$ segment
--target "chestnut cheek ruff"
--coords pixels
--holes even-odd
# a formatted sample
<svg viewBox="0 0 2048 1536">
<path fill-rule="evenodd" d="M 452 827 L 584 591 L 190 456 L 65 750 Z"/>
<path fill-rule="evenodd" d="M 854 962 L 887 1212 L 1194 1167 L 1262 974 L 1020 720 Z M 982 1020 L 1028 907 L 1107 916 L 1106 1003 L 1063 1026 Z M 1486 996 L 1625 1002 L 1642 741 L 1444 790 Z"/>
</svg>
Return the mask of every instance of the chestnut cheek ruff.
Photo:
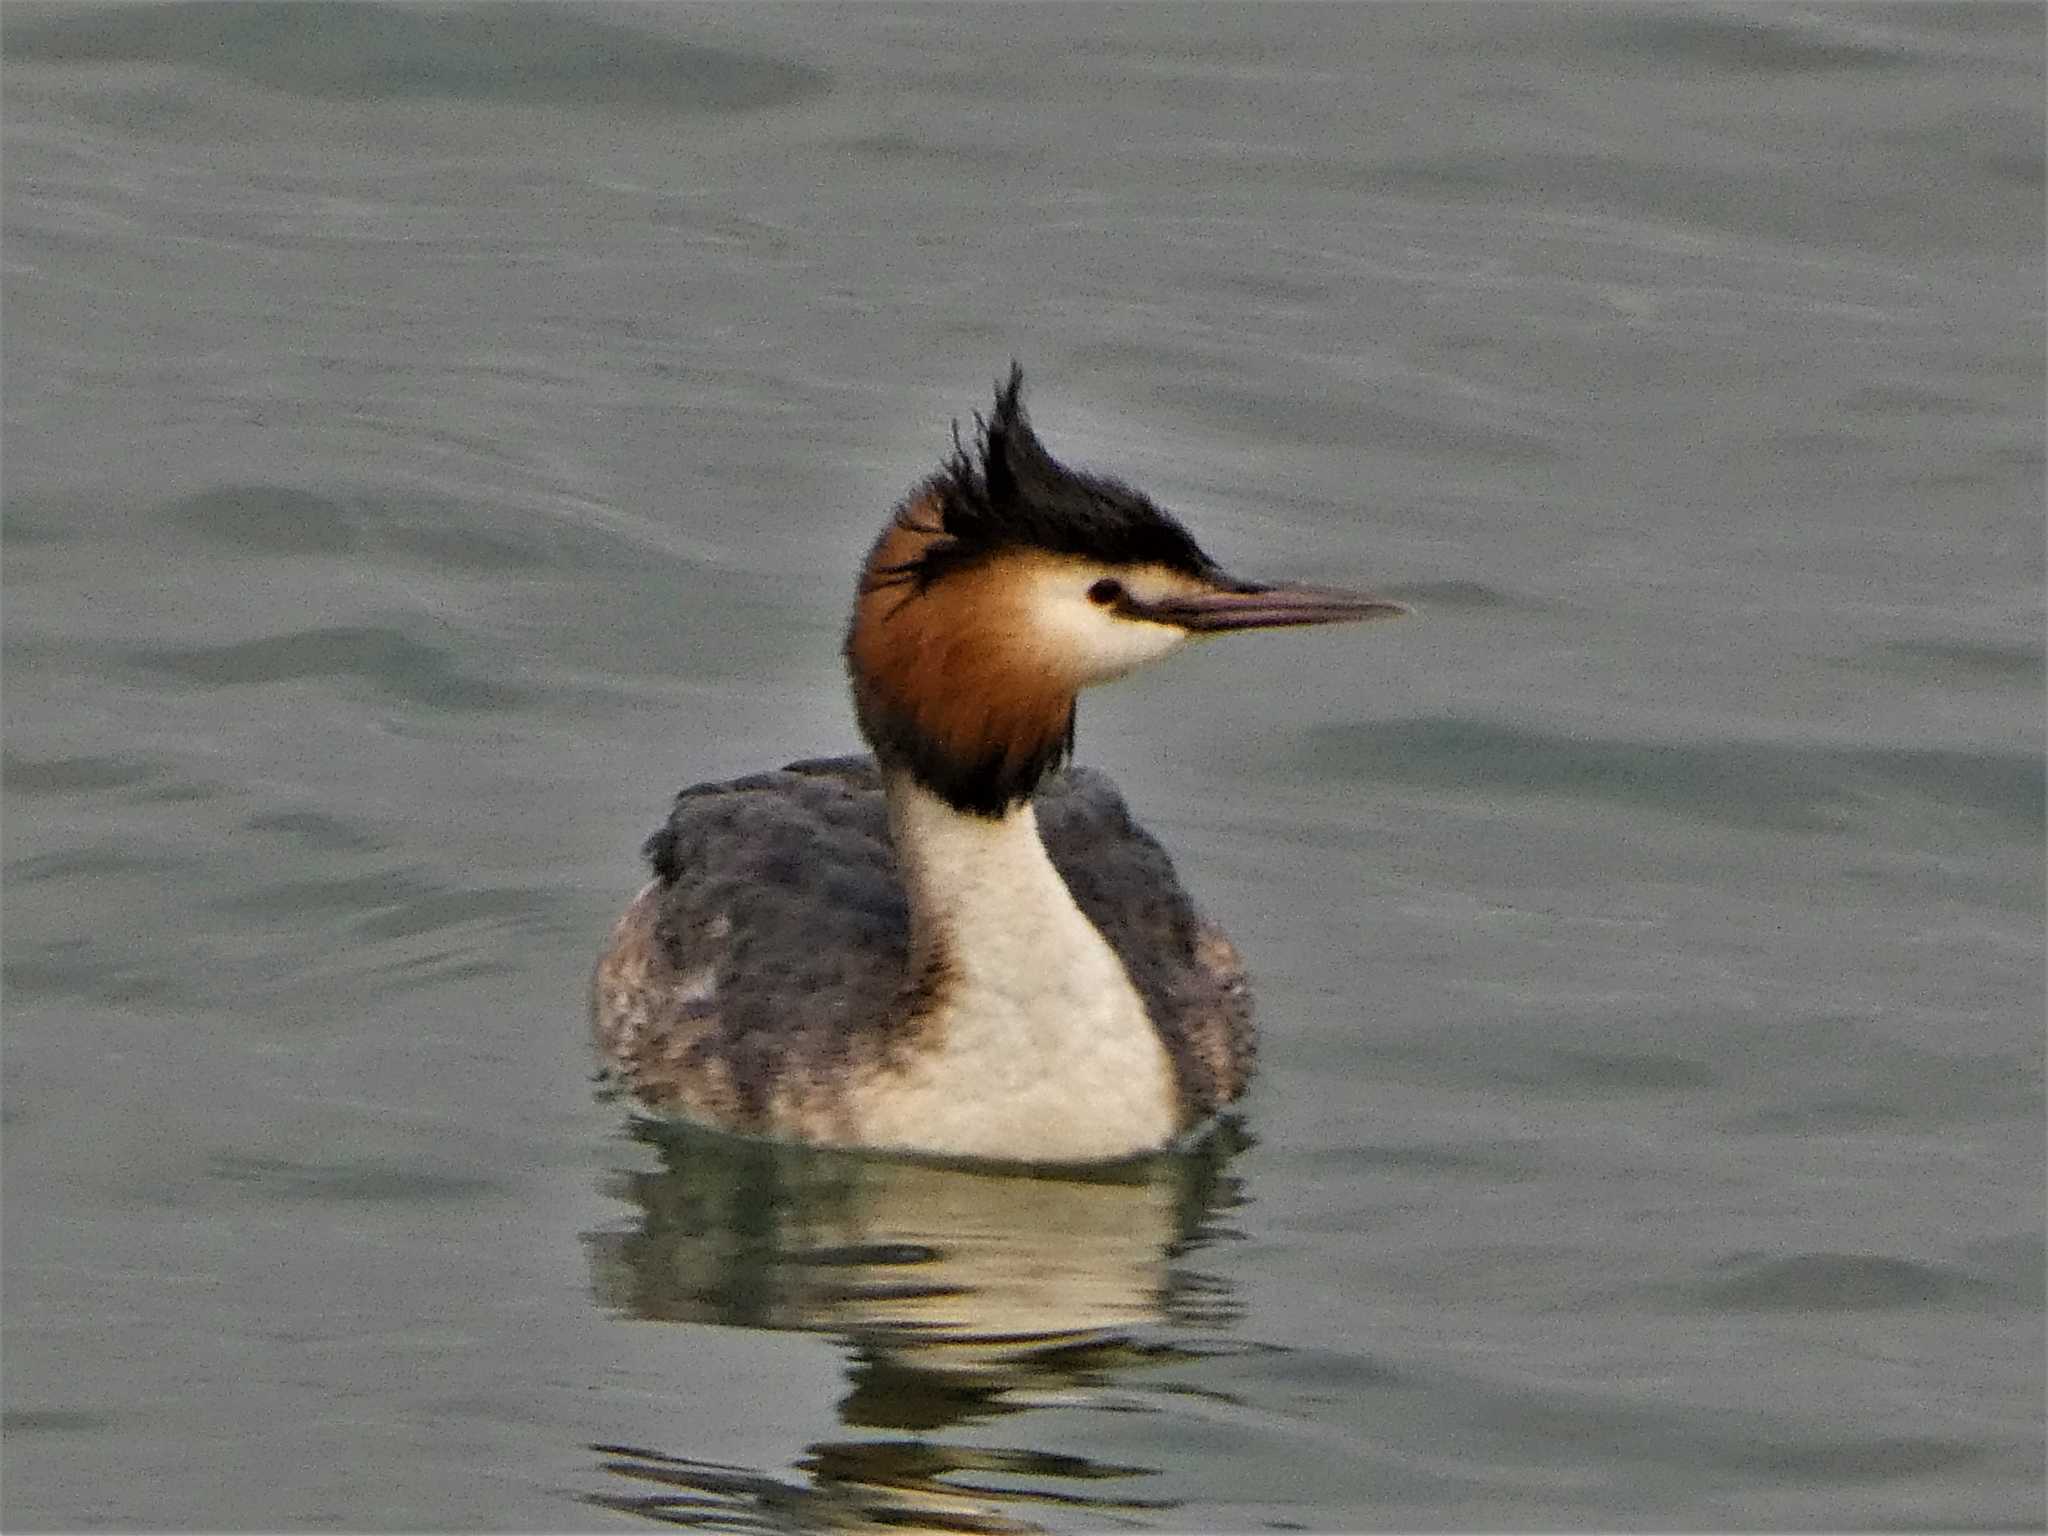
<svg viewBox="0 0 2048 1536">
<path fill-rule="evenodd" d="M 914 505 L 885 532 L 868 561 L 846 646 L 858 721 L 879 760 L 906 768 L 918 782 L 960 811 L 994 818 L 1030 796 L 1042 778 L 1063 763 L 1073 743 L 1076 685 L 1031 644 L 1017 586 L 997 559 L 924 588 L 897 574 L 917 558 L 917 547 L 934 537 Z"/>
</svg>

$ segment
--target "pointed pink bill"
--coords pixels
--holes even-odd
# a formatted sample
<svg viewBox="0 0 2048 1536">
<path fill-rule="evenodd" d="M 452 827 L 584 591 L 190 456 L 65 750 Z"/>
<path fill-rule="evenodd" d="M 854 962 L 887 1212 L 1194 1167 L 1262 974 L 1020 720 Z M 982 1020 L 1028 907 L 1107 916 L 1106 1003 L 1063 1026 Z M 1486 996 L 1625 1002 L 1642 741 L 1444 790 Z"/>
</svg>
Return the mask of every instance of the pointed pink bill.
<svg viewBox="0 0 2048 1536">
<path fill-rule="evenodd" d="M 1410 611 L 1402 604 L 1361 593 L 1304 585 L 1266 586 L 1243 584 L 1205 592 L 1169 596 L 1131 606 L 1136 616 L 1155 622 L 1173 624 L 1197 634 L 1362 621 L 1405 616 Z"/>
</svg>

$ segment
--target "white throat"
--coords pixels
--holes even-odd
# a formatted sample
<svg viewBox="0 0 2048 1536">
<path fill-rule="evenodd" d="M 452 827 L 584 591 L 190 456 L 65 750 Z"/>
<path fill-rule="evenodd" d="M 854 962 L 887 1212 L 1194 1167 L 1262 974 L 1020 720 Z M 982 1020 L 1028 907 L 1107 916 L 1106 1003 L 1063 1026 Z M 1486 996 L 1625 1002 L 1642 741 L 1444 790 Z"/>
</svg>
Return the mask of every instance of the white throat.
<svg viewBox="0 0 2048 1536">
<path fill-rule="evenodd" d="M 1111 1158 L 1163 1146 L 1180 1130 L 1180 1110 L 1172 1063 L 1120 959 L 1076 904 L 1045 850 L 1029 803 L 995 819 L 962 813 L 900 771 L 887 776 L 891 824 L 911 908 L 913 968 L 936 962 L 911 1057 L 862 1095 L 857 1111 L 872 1141 L 967 1155 L 1067 1160 Z"/>
</svg>

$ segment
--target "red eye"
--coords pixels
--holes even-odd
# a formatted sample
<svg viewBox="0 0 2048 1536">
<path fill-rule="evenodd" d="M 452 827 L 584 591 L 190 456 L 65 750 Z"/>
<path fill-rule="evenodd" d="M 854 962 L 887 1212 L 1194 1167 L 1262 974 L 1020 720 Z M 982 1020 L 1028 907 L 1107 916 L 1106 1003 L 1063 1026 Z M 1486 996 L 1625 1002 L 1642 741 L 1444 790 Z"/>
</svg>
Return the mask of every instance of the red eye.
<svg viewBox="0 0 2048 1536">
<path fill-rule="evenodd" d="M 1113 578 L 1104 578 L 1092 583 L 1087 592 L 1088 599 L 1099 605 L 1109 606 L 1122 600 L 1125 594 L 1122 584 Z"/>
</svg>

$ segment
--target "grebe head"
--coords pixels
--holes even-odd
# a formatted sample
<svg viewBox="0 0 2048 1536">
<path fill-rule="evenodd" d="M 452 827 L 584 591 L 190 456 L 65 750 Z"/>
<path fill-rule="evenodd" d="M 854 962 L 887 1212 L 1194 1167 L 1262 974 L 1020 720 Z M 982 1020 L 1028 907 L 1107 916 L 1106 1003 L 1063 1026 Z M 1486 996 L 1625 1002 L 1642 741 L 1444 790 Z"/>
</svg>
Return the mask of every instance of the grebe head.
<svg viewBox="0 0 2048 1536">
<path fill-rule="evenodd" d="M 1399 616 L 1402 605 L 1360 594 L 1307 586 L 1276 586 L 1237 580 L 1219 569 L 1178 521 L 1137 490 L 1107 477 L 1068 469 L 1046 451 L 1023 413 L 1021 369 L 1014 365 L 971 450 L 959 444 L 942 469 L 899 505 L 864 563 L 845 646 L 859 723 L 879 759 L 902 768 L 961 811 L 997 817 L 1024 798 L 1071 750 L 1077 692 L 1165 656 L 1192 638 L 1228 632 Z"/>
</svg>

